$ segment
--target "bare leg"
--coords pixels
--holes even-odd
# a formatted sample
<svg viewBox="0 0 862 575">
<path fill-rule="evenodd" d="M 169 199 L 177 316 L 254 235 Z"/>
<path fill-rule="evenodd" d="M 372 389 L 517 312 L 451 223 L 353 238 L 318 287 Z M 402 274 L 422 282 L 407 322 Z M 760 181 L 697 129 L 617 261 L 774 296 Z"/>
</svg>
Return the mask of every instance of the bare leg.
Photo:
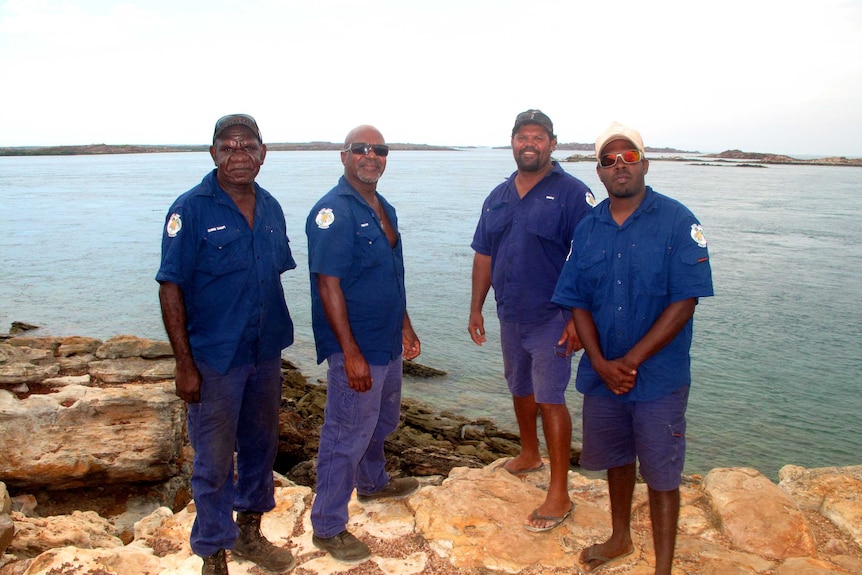
<svg viewBox="0 0 862 575">
<path fill-rule="evenodd" d="M 537 427 L 538 407 L 532 394 L 525 397 L 513 397 L 514 410 L 519 429 L 521 450 L 519 455 L 506 464 L 506 469 L 512 472 L 535 468 L 540 465 L 542 461 L 539 449 Z"/>
<path fill-rule="evenodd" d="M 542 417 L 542 423 L 550 461 L 550 481 L 547 495 L 545 501 L 536 510 L 537 515 L 553 517 L 561 517 L 571 510 L 571 502 L 568 492 L 568 471 L 570 466 L 571 450 L 571 438 L 572 428 L 570 414 L 565 404 L 538 404 Z M 537 528 L 549 527 L 553 522 L 549 520 L 538 520 L 529 516 L 526 522 Z"/>
<path fill-rule="evenodd" d="M 631 537 L 631 509 L 636 478 L 636 463 L 632 463 L 621 467 L 609 469 L 607 473 L 612 519 L 612 533 L 610 538 L 605 542 L 596 546 L 596 551 L 605 557 L 612 558 L 625 554 L 633 549 L 633 545 Z M 580 554 L 580 562 L 585 570 L 589 571 L 598 566 L 598 562 L 587 562 L 587 555 L 589 547 Z"/>
<path fill-rule="evenodd" d="M 650 510 L 656 559 L 656 566 L 655 575 L 671 575 L 680 505 L 680 494 L 679 489 L 668 491 L 656 491 L 650 488 L 649 493 Z"/>
</svg>

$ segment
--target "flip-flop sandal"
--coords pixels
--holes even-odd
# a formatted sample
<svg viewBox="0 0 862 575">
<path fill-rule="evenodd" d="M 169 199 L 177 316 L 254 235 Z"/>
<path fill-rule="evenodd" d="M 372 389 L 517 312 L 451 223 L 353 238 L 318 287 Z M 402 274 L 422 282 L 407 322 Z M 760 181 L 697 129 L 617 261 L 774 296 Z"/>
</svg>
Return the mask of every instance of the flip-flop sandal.
<svg viewBox="0 0 862 575">
<path fill-rule="evenodd" d="M 570 508 L 563 516 L 558 517 L 554 516 L 545 516 L 537 514 L 537 509 L 534 509 L 532 513 L 531 518 L 535 520 L 551 521 L 552 523 L 545 527 L 535 527 L 529 524 L 524 524 L 524 528 L 532 532 L 536 532 L 536 533 L 549 531 L 557 527 L 565 521 L 572 513 L 575 506 L 572 502 Z"/>
<path fill-rule="evenodd" d="M 597 551 L 598 544 L 594 544 L 589 547 L 587 551 L 587 557 L 585 563 L 586 564 L 596 561 L 600 563 L 593 567 L 586 569 L 577 564 L 575 566 L 581 574 L 586 574 L 595 573 L 618 562 L 620 560 L 629 556 L 634 552 L 634 548 L 620 555 L 613 557 L 607 557 Z"/>
<path fill-rule="evenodd" d="M 521 470 L 511 470 L 506 467 L 506 463 L 513 460 L 512 458 L 508 458 L 496 467 L 497 470 L 501 468 L 513 475 L 519 475 L 531 473 L 541 471 L 544 467 L 544 461 L 535 467 Z"/>
</svg>

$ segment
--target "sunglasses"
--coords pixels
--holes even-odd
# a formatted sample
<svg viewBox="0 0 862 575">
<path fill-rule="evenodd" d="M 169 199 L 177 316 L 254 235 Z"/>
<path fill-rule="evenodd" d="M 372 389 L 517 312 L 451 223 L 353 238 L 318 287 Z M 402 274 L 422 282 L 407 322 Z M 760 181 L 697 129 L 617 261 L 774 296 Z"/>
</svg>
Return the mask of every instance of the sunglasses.
<svg viewBox="0 0 862 575">
<path fill-rule="evenodd" d="M 620 153 L 616 153 L 602 154 L 599 158 L 599 164 L 603 167 L 611 167 L 615 165 L 618 159 L 622 159 L 623 162 L 627 164 L 633 164 L 639 162 L 644 158 L 639 150 L 628 150 Z"/>
<path fill-rule="evenodd" d="M 349 151 L 354 154 L 359 155 L 368 155 L 373 150 L 376 155 L 380 157 L 386 157 L 389 152 L 389 146 L 381 144 L 357 143 L 353 143 L 346 146 L 343 151 L 345 152 Z"/>
</svg>

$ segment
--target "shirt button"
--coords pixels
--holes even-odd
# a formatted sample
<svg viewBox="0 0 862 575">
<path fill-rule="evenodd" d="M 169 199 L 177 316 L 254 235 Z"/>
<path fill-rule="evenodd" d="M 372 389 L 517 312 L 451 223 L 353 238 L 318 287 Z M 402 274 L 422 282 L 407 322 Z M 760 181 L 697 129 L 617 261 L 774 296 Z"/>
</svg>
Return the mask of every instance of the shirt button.
<svg viewBox="0 0 862 575">
<path fill-rule="evenodd" d="M 621 312 L 623 308 L 622 307 L 622 306 L 618 307 L 617 309 L 618 313 L 620 310 Z"/>
<path fill-rule="evenodd" d="M 621 252 L 620 254 L 619 252 L 617 255 L 618 258 L 621 258 L 622 256 Z"/>
<path fill-rule="evenodd" d="M 617 285 L 621 285 L 622 281 L 621 283 L 621 280 L 617 280 Z"/>
</svg>

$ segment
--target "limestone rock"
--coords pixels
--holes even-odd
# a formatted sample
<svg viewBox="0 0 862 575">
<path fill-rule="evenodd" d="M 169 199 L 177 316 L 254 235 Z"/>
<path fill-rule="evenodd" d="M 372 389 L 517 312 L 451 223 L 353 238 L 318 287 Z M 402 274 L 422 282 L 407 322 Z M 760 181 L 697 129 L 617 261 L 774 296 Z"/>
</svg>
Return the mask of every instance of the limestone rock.
<svg viewBox="0 0 862 575">
<path fill-rule="evenodd" d="M 129 335 L 119 335 L 109 339 L 95 351 L 96 357 L 100 359 L 114 359 L 140 357 L 147 359 L 152 359 L 164 357 L 172 357 L 173 353 L 169 343 L 137 337 Z"/>
<path fill-rule="evenodd" d="M 843 533 L 853 538 L 857 545 L 862 547 L 862 489 L 862 466 L 853 466 L 841 468 L 822 468 L 809 470 L 794 466 L 786 466 L 779 472 L 779 487 L 788 493 L 801 507 L 818 511 L 827 518 Z"/>
<path fill-rule="evenodd" d="M 93 338 L 77 336 L 71 336 L 63 339 L 57 349 L 56 356 L 58 357 L 67 358 L 74 355 L 93 355 L 102 344 L 101 340 Z"/>
<path fill-rule="evenodd" d="M 175 361 L 171 359 L 153 361 L 144 359 L 140 357 L 125 357 L 123 358 L 92 361 L 89 365 L 89 373 L 93 377 L 107 383 L 127 383 L 140 380 L 149 381 L 159 381 L 173 378 L 175 374 Z"/>
<path fill-rule="evenodd" d="M 10 552 L 26 557 L 35 557 L 48 550 L 68 546 L 84 549 L 123 547 L 123 542 L 118 537 L 111 523 L 92 511 L 75 511 L 71 515 L 43 518 L 32 518 L 13 512 L 13 517 L 16 527 L 16 534 L 9 548 Z"/>
<path fill-rule="evenodd" d="M 722 528 L 736 548 L 779 560 L 791 557 L 816 556 L 816 544 L 810 527 L 796 503 L 781 489 L 756 470 L 744 468 L 712 469 L 705 477 L 704 490 L 709 499 L 714 513 L 721 520 Z"/>
<path fill-rule="evenodd" d="M 11 385 L 40 383 L 44 378 L 56 376 L 59 372 L 59 367 L 53 359 L 53 350 L 34 348 L 13 344 L 14 338 L 0 344 L 0 384 Z"/>
<path fill-rule="evenodd" d="M 173 383 L 164 383 L 103 388 L 95 388 L 72 385 L 50 394 L 36 395 L 20 400 L 11 393 L 0 389 L 0 426 L 6 430 L 0 439 L 0 447 L 5 463 L 0 470 L 0 478 L 10 486 L 48 486 L 58 489 L 90 485 L 98 481 L 109 483 L 164 480 L 177 474 L 184 427 L 184 403 L 173 394 Z"/>
</svg>

